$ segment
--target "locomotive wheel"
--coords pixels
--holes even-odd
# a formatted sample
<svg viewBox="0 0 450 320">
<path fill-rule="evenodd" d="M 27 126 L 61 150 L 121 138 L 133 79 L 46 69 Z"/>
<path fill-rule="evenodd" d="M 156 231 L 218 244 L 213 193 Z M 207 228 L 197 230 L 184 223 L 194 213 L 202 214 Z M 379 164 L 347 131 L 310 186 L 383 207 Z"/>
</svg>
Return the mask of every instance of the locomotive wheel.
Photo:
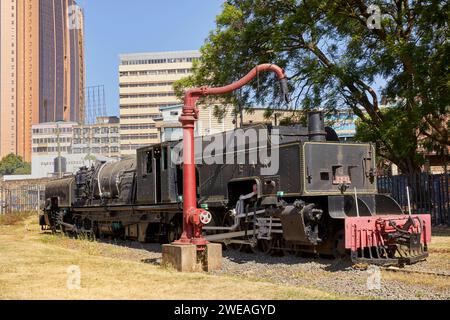
<svg viewBox="0 0 450 320">
<path fill-rule="evenodd" d="M 66 230 L 65 226 L 61 225 L 59 226 L 60 232 L 63 234 L 61 235 L 66 235 Z"/>
<path fill-rule="evenodd" d="M 175 223 L 171 223 L 169 226 L 167 235 L 167 239 L 168 243 L 172 243 L 180 238 L 182 233 L 181 227 L 179 224 Z"/>
<path fill-rule="evenodd" d="M 239 249 L 241 252 L 254 254 L 258 252 L 258 241 L 252 237 L 247 237 L 249 238 L 245 239 L 251 243 L 245 244 L 241 244 Z"/>
<path fill-rule="evenodd" d="M 291 243 L 287 242 L 283 240 L 282 242 L 283 244 L 283 252 L 285 256 L 291 255 L 295 255 L 296 254 L 295 245 Z"/>
<path fill-rule="evenodd" d="M 344 230 L 341 229 L 334 234 L 332 246 L 333 244 L 332 251 L 334 258 L 339 259 L 346 258 L 347 256 L 347 252 L 345 248 L 345 235 Z"/>
<path fill-rule="evenodd" d="M 253 254 L 256 253 L 257 249 L 255 246 L 248 244 L 241 244 L 239 250 L 241 252 L 245 253 L 249 253 Z"/>
<path fill-rule="evenodd" d="M 285 250 L 284 248 L 285 242 L 283 238 L 278 237 L 271 240 L 273 241 L 273 245 L 272 254 L 274 256 L 284 256 L 285 254 Z"/>
<path fill-rule="evenodd" d="M 241 250 L 241 246 L 240 244 L 232 243 L 226 243 L 224 244 L 227 250 L 235 250 L 239 251 Z"/>
<path fill-rule="evenodd" d="M 98 222 L 96 221 L 94 221 L 93 226 L 93 234 L 96 240 L 97 239 L 101 239 L 102 237 L 101 233 L 99 229 Z"/>
<path fill-rule="evenodd" d="M 272 241 L 273 241 L 273 239 L 271 240 L 262 239 L 258 240 L 258 248 L 261 253 L 265 254 L 270 255 L 272 250 L 273 245 Z"/>
</svg>

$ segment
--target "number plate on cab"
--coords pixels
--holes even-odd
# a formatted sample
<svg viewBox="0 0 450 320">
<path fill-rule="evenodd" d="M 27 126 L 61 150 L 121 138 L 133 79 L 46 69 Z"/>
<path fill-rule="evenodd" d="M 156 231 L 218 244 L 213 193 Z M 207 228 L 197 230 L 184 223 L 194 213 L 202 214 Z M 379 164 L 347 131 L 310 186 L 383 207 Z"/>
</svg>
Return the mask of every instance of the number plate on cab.
<svg viewBox="0 0 450 320">
<path fill-rule="evenodd" d="M 334 185 L 349 184 L 351 184 L 351 180 L 350 176 L 346 175 L 342 175 L 340 176 L 335 176 L 333 182 Z"/>
</svg>

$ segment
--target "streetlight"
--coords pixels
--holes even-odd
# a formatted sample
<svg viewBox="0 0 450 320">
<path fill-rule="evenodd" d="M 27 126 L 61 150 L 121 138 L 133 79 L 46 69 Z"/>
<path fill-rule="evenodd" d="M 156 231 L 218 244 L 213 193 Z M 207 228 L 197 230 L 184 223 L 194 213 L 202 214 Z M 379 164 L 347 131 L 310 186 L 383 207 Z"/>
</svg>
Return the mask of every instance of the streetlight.
<svg viewBox="0 0 450 320">
<path fill-rule="evenodd" d="M 61 180 L 62 176 L 62 162 L 61 154 L 60 135 L 61 133 L 59 125 L 60 123 L 64 123 L 64 121 L 58 120 L 60 121 L 56 121 L 56 128 L 57 144 L 58 162 L 58 175 Z"/>
</svg>

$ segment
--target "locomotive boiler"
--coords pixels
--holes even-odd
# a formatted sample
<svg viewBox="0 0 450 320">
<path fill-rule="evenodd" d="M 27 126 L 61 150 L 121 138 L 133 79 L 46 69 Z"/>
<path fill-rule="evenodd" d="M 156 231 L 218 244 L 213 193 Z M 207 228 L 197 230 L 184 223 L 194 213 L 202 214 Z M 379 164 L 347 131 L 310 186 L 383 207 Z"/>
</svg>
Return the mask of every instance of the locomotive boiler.
<svg viewBox="0 0 450 320">
<path fill-rule="evenodd" d="M 207 215 L 200 217 L 204 223 L 203 232 L 208 241 L 219 242 L 228 247 L 248 251 L 261 251 L 268 254 L 285 254 L 307 252 L 337 257 L 350 256 L 353 261 L 377 264 L 409 264 L 427 258 L 427 246 L 431 239 L 431 219 L 429 215 L 407 215 L 389 195 L 379 194 L 377 190 L 375 149 L 372 144 L 339 142 L 334 130 L 324 126 L 323 113 L 311 111 L 307 126 L 297 125 L 283 126 L 257 125 L 196 139 L 196 172 L 198 208 L 203 208 Z M 182 152 L 179 140 L 144 147 L 138 150 L 136 156 L 111 163 L 98 163 L 90 167 L 83 167 L 75 175 L 50 182 L 46 189 L 46 205 L 40 220 L 42 227 L 77 235 L 82 233 L 97 237 L 119 237 L 144 242 L 172 242 L 180 237 L 183 225 L 183 167 L 178 160 Z"/>
</svg>

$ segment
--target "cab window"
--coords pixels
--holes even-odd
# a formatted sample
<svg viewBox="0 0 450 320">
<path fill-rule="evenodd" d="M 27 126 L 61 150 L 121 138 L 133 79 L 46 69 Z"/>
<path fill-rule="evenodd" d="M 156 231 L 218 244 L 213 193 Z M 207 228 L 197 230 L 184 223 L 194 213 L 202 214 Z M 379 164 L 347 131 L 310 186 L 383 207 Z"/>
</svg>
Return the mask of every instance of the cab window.
<svg viewBox="0 0 450 320">
<path fill-rule="evenodd" d="M 151 150 L 152 151 L 148 151 L 147 154 L 146 168 L 146 172 L 144 173 L 149 174 L 153 173 L 153 151 Z"/>
</svg>

